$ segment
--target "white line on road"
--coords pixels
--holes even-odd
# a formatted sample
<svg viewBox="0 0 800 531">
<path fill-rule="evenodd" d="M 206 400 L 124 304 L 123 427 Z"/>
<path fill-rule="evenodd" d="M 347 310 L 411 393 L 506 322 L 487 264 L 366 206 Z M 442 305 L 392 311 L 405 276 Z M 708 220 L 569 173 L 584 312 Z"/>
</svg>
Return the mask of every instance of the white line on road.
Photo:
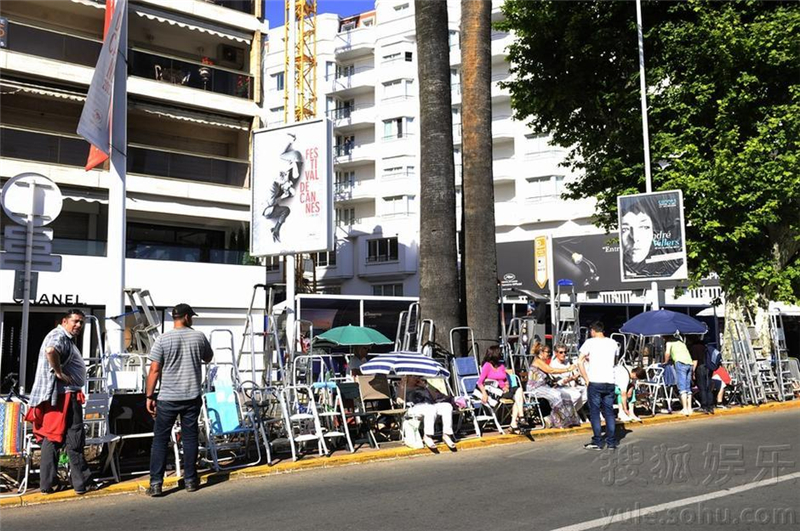
<svg viewBox="0 0 800 531">
<path fill-rule="evenodd" d="M 800 472 L 754 482 L 723 490 L 643 508 L 612 515 L 580 523 L 558 528 L 551 531 L 583 531 L 600 527 L 606 527 L 614 523 L 618 523 L 675 508 L 720 498 L 761 487 L 773 485 L 782 482 L 800 478 Z"/>
</svg>

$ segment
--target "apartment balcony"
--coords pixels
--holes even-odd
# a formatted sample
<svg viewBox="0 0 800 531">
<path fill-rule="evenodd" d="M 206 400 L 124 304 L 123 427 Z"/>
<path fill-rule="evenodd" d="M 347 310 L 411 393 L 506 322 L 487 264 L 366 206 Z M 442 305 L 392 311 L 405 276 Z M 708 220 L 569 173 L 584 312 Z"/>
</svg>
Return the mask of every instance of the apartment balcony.
<svg viewBox="0 0 800 531">
<path fill-rule="evenodd" d="M 514 41 L 510 34 L 503 32 L 493 31 L 491 35 L 491 54 L 493 58 L 498 58 L 505 57 L 508 53 L 506 48 Z"/>
<path fill-rule="evenodd" d="M 501 115 L 499 116 L 493 116 L 492 123 L 492 138 L 495 143 L 507 141 L 513 141 L 515 137 L 515 124 L 512 120 L 510 115 Z"/>
<path fill-rule="evenodd" d="M 493 179 L 495 183 L 510 182 L 515 182 L 519 171 L 516 160 L 513 158 L 507 158 L 503 159 L 493 159 Z"/>
<path fill-rule="evenodd" d="M 509 89 L 501 87 L 501 82 L 509 80 L 509 73 L 503 73 L 501 74 L 496 74 L 492 75 L 491 88 L 491 98 L 493 103 L 510 100 L 511 97 Z"/>
<path fill-rule="evenodd" d="M 337 61 L 348 61 L 360 57 L 372 55 L 375 48 L 376 30 L 374 26 L 372 27 L 361 27 L 346 31 L 339 32 L 334 39 L 333 44 L 334 44 Z"/>
<path fill-rule="evenodd" d="M 462 101 L 462 92 L 460 83 L 451 83 L 451 105 L 460 105 Z"/>
<path fill-rule="evenodd" d="M 398 79 L 415 79 L 419 76 L 416 62 L 405 60 L 405 55 L 401 54 L 400 56 L 391 60 L 381 62 L 378 71 L 378 82 L 381 83 Z"/>
<path fill-rule="evenodd" d="M 453 124 L 452 128 L 453 132 L 453 141 L 454 145 L 459 146 L 462 144 L 462 127 L 460 123 L 456 124 Z"/>
<path fill-rule="evenodd" d="M 401 278 L 415 274 L 417 270 L 417 253 L 416 248 L 407 245 L 403 242 L 399 242 L 396 254 L 376 256 L 367 256 L 367 238 L 361 237 L 357 243 L 358 247 L 356 272 L 359 277 L 366 278 Z"/>
<path fill-rule="evenodd" d="M 337 203 L 348 204 L 352 204 L 360 202 L 374 202 L 375 197 L 377 190 L 375 179 L 357 180 L 345 182 L 334 183 L 334 201 Z"/>
<path fill-rule="evenodd" d="M 374 127 L 376 117 L 375 106 L 373 103 L 363 103 L 348 107 L 343 107 L 332 109 L 327 112 L 328 117 L 332 120 L 337 132 L 343 134 L 358 129 L 370 127 Z"/>
<path fill-rule="evenodd" d="M 342 98 L 353 95 L 367 93 L 374 93 L 376 81 L 376 75 L 374 67 L 370 66 L 363 66 L 355 69 L 351 75 L 339 76 L 329 80 L 329 94 L 334 94 Z"/>
<path fill-rule="evenodd" d="M 461 50 L 459 46 L 450 46 L 450 66 L 457 66 L 461 64 Z"/>
<path fill-rule="evenodd" d="M 150 146 L 128 144 L 127 169 L 128 173 L 188 181 L 224 185 L 240 188 L 244 186 L 250 163 L 241 160 L 165 150 Z M 0 156 L 4 159 L 27 161 L 61 166 L 84 167 L 88 153 L 88 145 L 84 139 L 76 135 L 29 130 L 22 128 L 3 125 L 0 129 Z"/>
<path fill-rule="evenodd" d="M 383 136 L 381 146 L 381 157 L 386 158 L 408 155 L 416 155 L 418 147 L 418 140 L 412 133 L 401 133 L 399 134 Z"/>
<path fill-rule="evenodd" d="M 381 175 L 379 187 L 379 193 L 383 196 L 406 195 L 415 191 L 418 187 L 418 177 L 415 171 L 402 171 L 400 172 L 385 173 Z"/>
<path fill-rule="evenodd" d="M 349 168 L 367 164 L 374 164 L 376 157 L 376 151 L 374 143 L 359 145 L 340 145 L 334 146 L 333 155 L 334 153 L 334 163 L 338 169 L 344 170 Z"/>
</svg>

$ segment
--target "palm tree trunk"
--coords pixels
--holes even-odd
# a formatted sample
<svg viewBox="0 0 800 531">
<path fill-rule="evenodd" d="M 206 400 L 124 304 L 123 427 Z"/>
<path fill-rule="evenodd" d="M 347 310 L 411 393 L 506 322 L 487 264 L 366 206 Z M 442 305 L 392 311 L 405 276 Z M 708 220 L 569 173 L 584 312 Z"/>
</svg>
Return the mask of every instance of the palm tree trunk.
<svg viewBox="0 0 800 531">
<path fill-rule="evenodd" d="M 445 344 L 450 329 L 459 325 L 459 290 L 457 270 L 455 206 L 455 182 L 453 148 L 447 4 L 445 0 L 415 0 L 415 16 L 417 40 L 420 116 L 420 303 L 422 318 L 433 320 L 437 330 L 437 342 Z"/>
<path fill-rule="evenodd" d="M 497 269 L 492 158 L 491 56 L 491 0 L 461 0 L 462 108 L 463 181 L 465 250 L 464 274 L 468 288 L 466 292 L 467 322 L 473 329 L 481 351 L 498 340 Z"/>
</svg>

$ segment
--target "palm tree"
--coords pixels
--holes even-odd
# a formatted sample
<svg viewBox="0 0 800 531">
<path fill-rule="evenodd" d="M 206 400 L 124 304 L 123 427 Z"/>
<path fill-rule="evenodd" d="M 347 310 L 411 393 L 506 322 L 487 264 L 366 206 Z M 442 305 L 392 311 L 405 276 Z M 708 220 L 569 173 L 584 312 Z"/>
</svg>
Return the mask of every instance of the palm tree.
<svg viewBox="0 0 800 531">
<path fill-rule="evenodd" d="M 464 259 L 464 272 L 467 289 L 466 294 L 467 323 L 473 329 L 481 351 L 498 339 L 498 311 L 497 266 L 495 232 L 494 195 L 492 168 L 491 46 L 491 0 L 461 0 L 462 108 L 462 146 L 463 170 L 462 174 L 465 248 Z"/>
<path fill-rule="evenodd" d="M 441 338 L 445 338 L 450 329 L 459 325 L 459 292 L 456 251 L 455 184 L 452 125 L 447 3 L 443 0 L 415 0 L 415 13 L 418 65 L 420 113 L 420 302 L 422 318 L 433 320 Z"/>
</svg>

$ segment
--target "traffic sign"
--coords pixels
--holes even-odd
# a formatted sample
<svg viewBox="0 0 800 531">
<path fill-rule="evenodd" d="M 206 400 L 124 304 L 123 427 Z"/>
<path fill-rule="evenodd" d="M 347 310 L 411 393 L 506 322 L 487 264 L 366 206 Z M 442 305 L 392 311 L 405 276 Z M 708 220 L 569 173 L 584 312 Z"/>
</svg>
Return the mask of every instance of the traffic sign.
<svg viewBox="0 0 800 531">
<path fill-rule="evenodd" d="M 5 227 L 4 232 L 5 239 L 18 239 L 25 240 L 27 235 L 26 227 L 22 226 L 9 226 L 11 225 Z M 33 241 L 53 241 L 53 229 L 47 228 L 35 228 L 33 231 Z"/>
<path fill-rule="evenodd" d="M 25 296 L 24 291 L 24 271 L 15 271 L 14 278 L 14 289 L 13 294 L 15 300 L 23 300 Z M 38 285 L 38 272 L 31 272 L 30 277 L 30 283 L 29 298 L 33 300 L 37 299 Z"/>
<path fill-rule="evenodd" d="M 6 238 L 4 246 L 4 250 L 9 253 L 18 253 L 25 254 L 27 245 L 25 239 L 10 239 Z M 50 241 L 40 241 L 34 240 L 31 246 L 34 258 L 51 255 L 52 250 L 52 245 Z"/>
<path fill-rule="evenodd" d="M 30 271 L 57 272 L 61 271 L 62 263 L 62 257 L 58 255 L 33 255 L 30 264 Z M 19 271 L 25 271 L 26 259 L 25 253 L 12 253 L 6 252 L 0 254 L 0 269 L 9 269 Z"/>
<path fill-rule="evenodd" d="M 9 218 L 21 225 L 27 225 L 29 216 L 33 216 L 32 223 L 34 227 L 44 226 L 55 220 L 62 210 L 63 198 L 58 187 L 53 181 L 42 175 L 28 172 L 20 174 L 7 181 L 2 190 L 2 206 Z"/>
</svg>

